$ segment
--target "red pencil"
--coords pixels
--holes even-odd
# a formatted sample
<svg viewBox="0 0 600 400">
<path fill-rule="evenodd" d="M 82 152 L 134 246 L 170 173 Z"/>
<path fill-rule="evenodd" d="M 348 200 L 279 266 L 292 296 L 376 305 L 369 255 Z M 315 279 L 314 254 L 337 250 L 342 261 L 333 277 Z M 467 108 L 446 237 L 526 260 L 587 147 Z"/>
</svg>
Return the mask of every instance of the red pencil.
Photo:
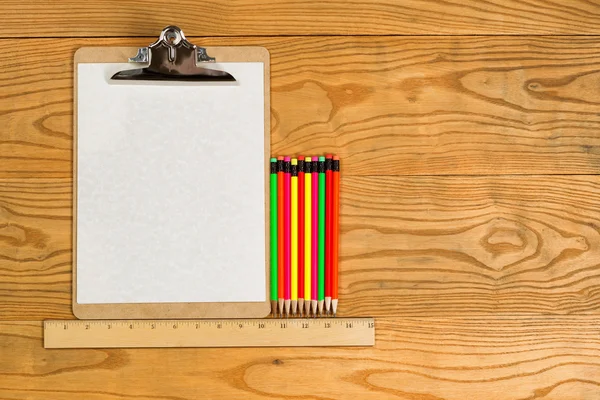
<svg viewBox="0 0 600 400">
<path fill-rule="evenodd" d="M 284 312 L 284 177 L 283 162 L 284 158 L 280 156 L 277 163 L 278 195 L 278 206 L 277 204 L 278 212 L 278 299 L 280 316 L 282 316 Z"/>
<path fill-rule="evenodd" d="M 325 166 L 326 191 L 325 196 L 326 203 L 325 220 L 325 237 L 326 241 L 325 246 L 325 314 L 329 315 L 332 295 L 332 245 L 333 221 L 333 197 L 332 154 L 326 155 Z"/>
<path fill-rule="evenodd" d="M 304 296 L 305 282 L 304 278 L 305 274 L 305 217 L 305 177 L 304 156 L 299 156 L 298 159 L 298 306 L 301 316 L 304 310 Z"/>
<path fill-rule="evenodd" d="M 337 313 L 338 297 L 338 262 L 339 240 L 339 206 L 340 184 L 340 162 L 338 156 L 334 156 L 333 159 L 333 223 L 332 244 L 332 312 L 335 317 Z"/>
</svg>

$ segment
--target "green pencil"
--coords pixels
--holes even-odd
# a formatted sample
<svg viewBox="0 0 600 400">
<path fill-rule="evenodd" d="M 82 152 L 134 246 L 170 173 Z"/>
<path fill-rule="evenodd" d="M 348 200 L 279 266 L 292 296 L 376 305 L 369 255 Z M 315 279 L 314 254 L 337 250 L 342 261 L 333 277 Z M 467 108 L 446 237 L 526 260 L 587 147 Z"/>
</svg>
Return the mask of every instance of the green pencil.
<svg viewBox="0 0 600 400">
<path fill-rule="evenodd" d="M 270 256 L 270 292 L 271 308 L 273 316 L 277 316 L 278 284 L 278 200 L 277 175 L 277 158 L 271 158 L 270 161 Z"/>
<path fill-rule="evenodd" d="M 319 157 L 318 165 L 319 181 L 318 226 L 318 309 L 319 315 L 322 315 L 325 295 L 325 189 L 325 157 Z"/>
</svg>

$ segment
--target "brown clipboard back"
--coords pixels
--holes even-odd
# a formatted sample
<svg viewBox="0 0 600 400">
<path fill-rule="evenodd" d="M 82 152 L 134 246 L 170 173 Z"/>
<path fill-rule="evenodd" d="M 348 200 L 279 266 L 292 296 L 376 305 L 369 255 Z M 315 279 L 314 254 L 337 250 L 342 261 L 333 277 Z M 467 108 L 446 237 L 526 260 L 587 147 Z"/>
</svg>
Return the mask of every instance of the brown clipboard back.
<svg viewBox="0 0 600 400">
<path fill-rule="evenodd" d="M 72 307 L 74 315 L 81 319 L 149 319 L 226 318 L 262 318 L 270 314 L 269 289 L 269 200 L 269 164 L 265 161 L 264 169 L 265 177 L 265 278 L 266 282 L 265 298 L 264 302 L 215 302 L 193 303 L 127 303 L 81 304 L 77 302 L 77 131 L 77 117 L 78 63 L 126 63 L 139 49 L 135 47 L 82 47 L 74 54 L 74 108 L 73 181 L 73 278 Z M 227 46 L 225 47 L 206 47 L 205 51 L 220 62 L 262 62 L 264 66 L 264 148 L 265 160 L 270 157 L 270 56 L 267 48 L 259 47 Z"/>
</svg>

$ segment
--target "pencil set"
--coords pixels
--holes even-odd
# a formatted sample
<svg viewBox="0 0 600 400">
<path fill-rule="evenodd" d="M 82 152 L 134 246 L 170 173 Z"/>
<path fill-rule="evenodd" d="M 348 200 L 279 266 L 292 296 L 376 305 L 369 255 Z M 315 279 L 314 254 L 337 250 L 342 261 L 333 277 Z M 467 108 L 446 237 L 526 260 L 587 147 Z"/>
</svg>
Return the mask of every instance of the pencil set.
<svg viewBox="0 0 600 400">
<path fill-rule="evenodd" d="M 270 297 L 273 316 L 311 316 L 336 315 L 338 304 L 338 275 L 340 162 L 337 156 L 328 155 L 324 157 L 279 157 L 270 159 L 270 293 Z"/>
</svg>

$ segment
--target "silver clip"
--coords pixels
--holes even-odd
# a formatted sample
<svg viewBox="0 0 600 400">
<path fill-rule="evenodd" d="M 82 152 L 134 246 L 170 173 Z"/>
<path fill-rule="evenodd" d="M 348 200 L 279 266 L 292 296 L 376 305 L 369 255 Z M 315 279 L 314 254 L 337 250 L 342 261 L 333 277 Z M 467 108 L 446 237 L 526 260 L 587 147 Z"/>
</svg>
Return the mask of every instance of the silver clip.
<svg viewBox="0 0 600 400">
<path fill-rule="evenodd" d="M 159 80 L 200 81 L 236 81 L 232 75 L 224 71 L 200 67 L 196 64 L 211 62 L 215 62 L 215 58 L 208 56 L 205 48 L 198 47 L 187 40 L 181 29 L 175 26 L 167 26 L 161 33 L 157 41 L 147 47 L 139 48 L 135 57 L 129 58 L 129 62 L 138 63 L 149 63 L 145 68 L 121 71 L 113 75 L 111 79 L 122 80 L 148 80 L 152 81 Z"/>
</svg>

